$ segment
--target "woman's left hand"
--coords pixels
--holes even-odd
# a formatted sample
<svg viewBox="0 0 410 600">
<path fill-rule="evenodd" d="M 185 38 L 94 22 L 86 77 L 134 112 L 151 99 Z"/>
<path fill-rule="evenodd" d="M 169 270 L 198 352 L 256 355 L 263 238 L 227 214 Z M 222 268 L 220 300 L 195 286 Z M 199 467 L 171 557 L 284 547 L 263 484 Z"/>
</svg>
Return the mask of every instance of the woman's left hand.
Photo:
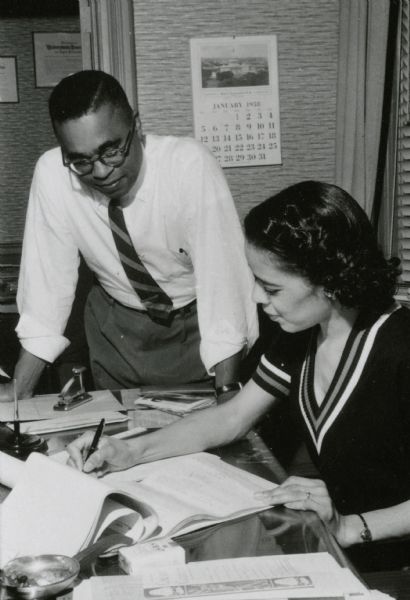
<svg viewBox="0 0 410 600">
<path fill-rule="evenodd" d="M 282 505 L 295 510 L 310 510 L 315 511 L 318 515 L 328 526 L 330 530 L 341 546 L 347 546 L 351 543 L 348 538 L 347 534 L 345 517 L 337 511 L 331 499 L 325 483 L 321 480 L 295 476 L 291 476 L 284 483 L 270 491 L 258 494 L 258 498 L 263 499 L 268 499 L 273 505 Z"/>
</svg>

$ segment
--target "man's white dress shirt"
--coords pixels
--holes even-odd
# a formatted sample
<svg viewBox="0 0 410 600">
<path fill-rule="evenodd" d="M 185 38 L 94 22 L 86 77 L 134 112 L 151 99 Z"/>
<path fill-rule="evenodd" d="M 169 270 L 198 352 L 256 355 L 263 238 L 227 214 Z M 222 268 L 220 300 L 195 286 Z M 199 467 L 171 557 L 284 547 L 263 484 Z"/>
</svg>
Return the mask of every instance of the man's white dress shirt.
<svg viewBox="0 0 410 600">
<path fill-rule="evenodd" d="M 124 217 L 131 237 L 138 254 L 153 277 L 173 301 L 174 308 L 180 308 L 197 298 L 201 344 L 200 349 L 201 357 L 207 369 L 255 342 L 258 332 L 256 307 L 251 298 L 253 279 L 244 254 L 244 238 L 232 197 L 221 169 L 212 155 L 203 145 L 193 139 L 148 135 L 140 174 L 130 193 L 133 199 L 124 209 Z M 78 276 L 79 250 L 107 293 L 125 306 L 143 309 L 141 302 L 129 283 L 118 256 L 108 221 L 108 198 L 87 186 L 63 165 L 60 148 L 55 148 L 42 155 L 37 163 L 33 178 L 27 214 L 17 299 L 20 318 L 16 331 L 24 348 L 31 353 L 52 363 L 70 342 L 63 335 L 73 300 Z"/>
</svg>

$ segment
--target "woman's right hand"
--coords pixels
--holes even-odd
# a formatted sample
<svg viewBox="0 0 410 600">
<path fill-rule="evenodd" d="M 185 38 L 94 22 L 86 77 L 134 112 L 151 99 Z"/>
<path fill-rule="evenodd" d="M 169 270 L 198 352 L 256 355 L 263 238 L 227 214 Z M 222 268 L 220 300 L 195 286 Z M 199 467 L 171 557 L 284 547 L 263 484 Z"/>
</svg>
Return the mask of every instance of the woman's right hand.
<svg viewBox="0 0 410 600">
<path fill-rule="evenodd" d="M 94 432 L 88 431 L 72 442 L 66 448 L 69 454 L 69 459 L 68 464 L 87 473 L 93 472 L 99 477 L 108 472 L 122 470 L 133 466 L 136 462 L 130 447 L 127 442 L 110 437 L 102 437 L 95 452 L 85 462 L 85 457 L 92 442 L 94 436 Z"/>
</svg>

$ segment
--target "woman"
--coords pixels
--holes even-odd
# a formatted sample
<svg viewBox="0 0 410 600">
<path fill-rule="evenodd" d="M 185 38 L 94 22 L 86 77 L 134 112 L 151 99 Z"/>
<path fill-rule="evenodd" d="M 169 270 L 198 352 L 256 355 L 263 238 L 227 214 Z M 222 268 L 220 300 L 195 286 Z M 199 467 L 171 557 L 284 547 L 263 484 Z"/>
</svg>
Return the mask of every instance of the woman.
<svg viewBox="0 0 410 600">
<path fill-rule="evenodd" d="M 410 534 L 410 400 L 410 312 L 396 303 L 393 298 L 398 274 L 398 261 L 385 259 L 379 249 L 369 221 L 360 207 L 346 192 L 335 186 L 309 180 L 290 187 L 251 210 L 245 220 L 248 260 L 255 277 L 254 300 L 263 305 L 265 313 L 281 327 L 281 334 L 262 358 L 254 376 L 234 398 L 225 404 L 194 414 L 157 432 L 127 442 L 104 438 L 99 449 L 85 464 L 84 470 L 102 472 L 174 455 L 197 451 L 227 443 L 241 437 L 280 399 L 288 400 L 303 432 L 310 453 L 322 479 L 292 477 L 270 493 L 271 502 L 299 510 L 314 510 L 327 523 L 340 544 L 345 547 L 372 541 Z M 89 445 L 92 435 L 87 434 L 69 446 L 72 463 L 83 468 L 82 454 Z M 376 564 L 361 564 L 365 568 L 378 568 Z M 394 547 L 389 544 L 390 557 Z"/>
</svg>

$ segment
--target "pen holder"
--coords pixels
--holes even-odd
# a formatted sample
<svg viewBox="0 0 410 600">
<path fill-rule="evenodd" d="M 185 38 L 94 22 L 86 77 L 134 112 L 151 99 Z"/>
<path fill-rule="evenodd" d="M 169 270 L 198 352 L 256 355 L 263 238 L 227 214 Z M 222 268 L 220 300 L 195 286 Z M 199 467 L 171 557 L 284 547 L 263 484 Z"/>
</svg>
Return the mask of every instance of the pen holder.
<svg viewBox="0 0 410 600">
<path fill-rule="evenodd" d="M 31 452 L 35 452 L 46 453 L 48 448 L 47 443 L 44 439 L 36 435 L 20 433 L 20 421 L 13 421 L 13 429 L 5 425 L 0 426 L 0 450 L 17 458 L 24 460 L 28 457 Z"/>
<path fill-rule="evenodd" d="M 21 433 L 20 428 L 19 410 L 17 392 L 16 381 L 13 380 L 14 414 L 14 420 L 10 423 L 14 424 L 12 429 L 6 425 L 0 425 L 0 450 L 17 458 L 24 460 L 28 457 L 31 452 L 37 452 L 44 453 L 48 450 L 47 442 L 42 438 L 36 435 Z"/>
</svg>

